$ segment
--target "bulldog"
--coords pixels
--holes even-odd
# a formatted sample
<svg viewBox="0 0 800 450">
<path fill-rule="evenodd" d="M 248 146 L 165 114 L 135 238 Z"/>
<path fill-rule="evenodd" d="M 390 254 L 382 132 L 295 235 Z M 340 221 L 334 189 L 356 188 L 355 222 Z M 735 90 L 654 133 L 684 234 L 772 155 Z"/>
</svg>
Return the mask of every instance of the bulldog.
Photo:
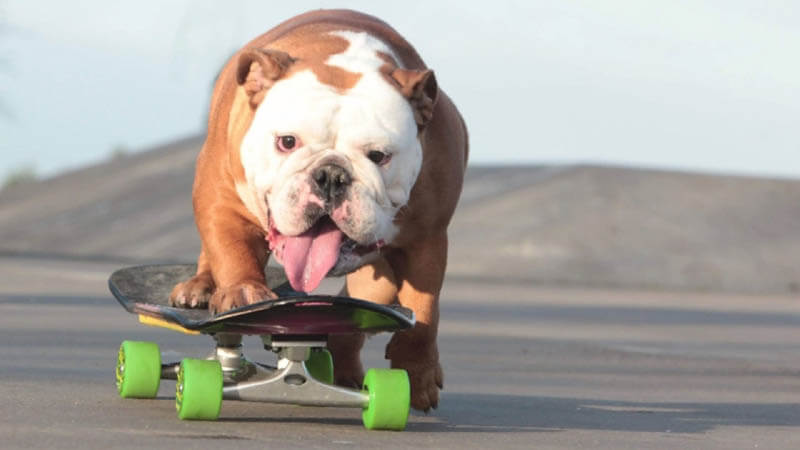
<svg viewBox="0 0 800 450">
<path fill-rule="evenodd" d="M 377 18 L 347 10 L 320 10 L 294 17 L 251 41 L 231 58 L 217 79 L 211 101 L 206 141 L 197 159 L 193 196 L 195 218 L 202 244 L 196 276 L 174 287 L 169 301 L 177 307 L 208 308 L 214 313 L 276 297 L 265 283 L 264 268 L 271 254 L 282 265 L 294 290 L 312 292 L 326 276 L 347 275 L 342 294 L 383 304 L 397 302 L 415 311 L 417 322 L 411 330 L 395 333 L 385 349 L 392 368 L 403 368 L 410 374 L 412 407 L 426 411 L 437 405 L 443 381 L 437 346 L 438 302 L 446 266 L 448 243 L 447 228 L 459 199 L 468 153 L 467 131 L 463 120 L 451 100 L 439 89 L 434 76 L 411 45 L 399 33 Z M 334 361 L 336 384 L 360 387 L 364 373 L 359 357 L 364 335 L 336 335 L 328 341 Z"/>
</svg>

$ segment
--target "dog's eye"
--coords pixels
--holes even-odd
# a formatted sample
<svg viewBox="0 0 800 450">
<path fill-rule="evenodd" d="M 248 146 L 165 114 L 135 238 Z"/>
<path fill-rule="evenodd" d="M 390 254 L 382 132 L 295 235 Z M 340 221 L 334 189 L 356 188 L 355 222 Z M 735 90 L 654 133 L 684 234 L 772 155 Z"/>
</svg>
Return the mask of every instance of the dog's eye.
<svg viewBox="0 0 800 450">
<path fill-rule="evenodd" d="M 368 152 L 367 157 L 374 163 L 378 165 L 385 165 L 391 159 L 391 155 L 387 153 L 380 151 L 376 150 L 372 150 Z"/>
<path fill-rule="evenodd" d="M 300 139 L 294 136 L 290 135 L 284 135 L 276 137 L 276 147 L 279 151 L 284 152 L 290 152 L 301 146 Z"/>
</svg>

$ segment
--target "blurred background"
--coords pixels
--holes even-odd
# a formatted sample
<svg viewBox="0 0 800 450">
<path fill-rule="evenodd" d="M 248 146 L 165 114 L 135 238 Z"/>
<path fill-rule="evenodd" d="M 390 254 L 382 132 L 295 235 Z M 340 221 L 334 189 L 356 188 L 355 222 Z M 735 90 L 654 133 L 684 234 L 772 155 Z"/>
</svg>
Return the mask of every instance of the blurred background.
<svg viewBox="0 0 800 450">
<path fill-rule="evenodd" d="M 279 1 L 143 0 L 135 2 L 92 0 L 67 1 L 1 0 L 1 65 L 0 174 L 30 167 L 43 176 L 102 160 L 113 154 L 138 151 L 174 138 L 202 133 L 211 85 L 220 67 L 233 52 L 254 37 L 297 13 L 333 5 L 357 9 L 383 18 L 415 44 L 443 86 L 457 102 L 472 129 L 473 163 L 560 163 L 591 162 L 757 175 L 800 176 L 800 57 L 800 3 L 771 1 L 699 1 L 639 2 L 631 0 L 587 1 L 503 1 L 491 2 L 437 1 L 376 2 L 372 1 Z"/>
<path fill-rule="evenodd" d="M 409 1 L 401 2 L 343 1 L 334 5 L 371 13 L 390 23 L 414 44 L 463 113 L 471 131 L 471 165 L 462 205 L 453 223 L 453 276 L 496 278 L 567 284 L 794 292 L 800 287 L 800 273 L 795 255 L 800 251 L 800 130 L 800 3 L 770 1 L 510 1 Z M 199 249 L 188 202 L 195 154 L 201 145 L 212 82 L 226 59 L 247 41 L 295 14 L 335 4 L 321 1 L 70 1 L 0 0 L 0 174 L 6 187 L 0 194 L 0 250 L 19 253 L 122 257 L 139 260 L 191 260 Z"/>
</svg>

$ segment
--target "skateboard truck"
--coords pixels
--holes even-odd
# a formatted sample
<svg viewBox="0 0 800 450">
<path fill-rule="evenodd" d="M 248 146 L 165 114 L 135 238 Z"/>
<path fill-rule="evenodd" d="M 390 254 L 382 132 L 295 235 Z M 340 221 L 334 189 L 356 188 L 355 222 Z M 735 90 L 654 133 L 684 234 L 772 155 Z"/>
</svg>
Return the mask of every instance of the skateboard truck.
<svg viewBox="0 0 800 450">
<path fill-rule="evenodd" d="M 215 350 L 205 359 L 219 362 L 222 372 L 223 382 L 222 399 L 257 402 L 280 403 L 315 406 L 350 407 L 366 408 L 369 404 L 369 395 L 363 391 L 336 386 L 332 384 L 318 381 L 318 377 L 326 377 L 327 373 L 312 374 L 306 363 L 313 360 L 327 357 L 326 341 L 323 335 L 317 340 L 298 340 L 274 339 L 269 335 L 262 336 L 265 349 L 277 353 L 278 359 L 277 368 L 249 361 L 242 352 L 242 336 L 234 334 L 221 334 L 213 336 L 216 342 Z M 180 369 L 180 363 L 162 364 L 161 379 L 177 380 Z"/>
<path fill-rule="evenodd" d="M 317 358 L 327 358 L 326 340 L 305 340 L 276 339 L 271 336 L 262 336 L 265 347 L 278 355 L 277 368 L 271 368 L 247 362 L 242 363 L 233 358 L 226 361 L 233 364 L 228 368 L 233 375 L 223 388 L 223 399 L 323 406 L 352 407 L 365 408 L 369 405 L 369 395 L 364 391 L 344 388 L 317 380 L 333 374 L 323 373 L 312 374 L 306 363 Z M 230 347 L 221 347 L 218 339 L 217 354 L 223 353 L 228 354 Z M 221 362 L 224 374 L 227 366 Z M 243 365 L 246 369 L 240 370 Z"/>
</svg>

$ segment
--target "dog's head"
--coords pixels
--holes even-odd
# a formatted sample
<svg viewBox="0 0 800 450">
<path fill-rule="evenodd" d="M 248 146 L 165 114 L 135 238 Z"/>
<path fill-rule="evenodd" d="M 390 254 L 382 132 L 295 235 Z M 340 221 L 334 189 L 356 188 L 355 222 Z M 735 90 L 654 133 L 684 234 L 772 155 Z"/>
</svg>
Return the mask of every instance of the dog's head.
<svg viewBox="0 0 800 450">
<path fill-rule="evenodd" d="M 345 274 L 368 262 L 382 245 L 391 243 L 397 232 L 394 220 L 396 214 L 408 201 L 422 162 L 422 150 L 419 134 L 431 116 L 438 91 L 432 72 L 403 69 L 383 42 L 365 33 L 339 31 L 327 35 L 341 51 L 320 55 L 313 52 L 297 55 L 271 50 L 248 50 L 240 54 L 237 79 L 255 110 L 251 124 L 242 141 L 240 153 L 247 186 L 237 186 L 240 195 L 251 210 L 259 210 L 274 256 L 284 266 L 293 288 L 303 291 L 312 291 L 325 276 Z"/>
</svg>

